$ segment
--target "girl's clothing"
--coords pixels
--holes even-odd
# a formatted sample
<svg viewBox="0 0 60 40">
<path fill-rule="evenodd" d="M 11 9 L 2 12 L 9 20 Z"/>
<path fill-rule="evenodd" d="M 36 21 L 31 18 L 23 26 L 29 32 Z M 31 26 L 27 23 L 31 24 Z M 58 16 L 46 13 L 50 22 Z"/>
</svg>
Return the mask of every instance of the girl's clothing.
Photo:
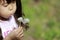
<svg viewBox="0 0 60 40">
<path fill-rule="evenodd" d="M 2 31 L 2 35 L 4 39 L 13 29 L 18 28 L 18 24 L 17 24 L 15 19 L 13 15 L 12 15 L 8 21 L 0 21 L 0 27 Z"/>
</svg>

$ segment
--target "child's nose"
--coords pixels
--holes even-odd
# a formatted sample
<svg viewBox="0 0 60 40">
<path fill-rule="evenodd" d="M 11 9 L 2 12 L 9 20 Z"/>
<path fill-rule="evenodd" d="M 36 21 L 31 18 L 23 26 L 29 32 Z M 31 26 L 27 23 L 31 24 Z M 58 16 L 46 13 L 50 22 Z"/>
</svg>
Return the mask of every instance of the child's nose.
<svg viewBox="0 0 60 40">
<path fill-rule="evenodd" d="M 13 5 L 9 5 L 8 9 L 11 11 L 12 9 L 13 11 Z"/>
</svg>

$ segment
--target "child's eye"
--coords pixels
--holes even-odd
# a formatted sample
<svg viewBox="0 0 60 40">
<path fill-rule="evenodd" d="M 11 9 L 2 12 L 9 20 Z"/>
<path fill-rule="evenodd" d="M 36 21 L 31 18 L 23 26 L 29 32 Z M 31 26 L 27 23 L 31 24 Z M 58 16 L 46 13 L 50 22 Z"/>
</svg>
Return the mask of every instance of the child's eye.
<svg viewBox="0 0 60 40">
<path fill-rule="evenodd" d="M 7 7 L 9 5 L 6 3 L 2 5 L 5 7 Z"/>
<path fill-rule="evenodd" d="M 1 1 L 1 5 L 5 7 L 8 6 L 7 1 L 5 0 L 3 1 Z"/>
</svg>

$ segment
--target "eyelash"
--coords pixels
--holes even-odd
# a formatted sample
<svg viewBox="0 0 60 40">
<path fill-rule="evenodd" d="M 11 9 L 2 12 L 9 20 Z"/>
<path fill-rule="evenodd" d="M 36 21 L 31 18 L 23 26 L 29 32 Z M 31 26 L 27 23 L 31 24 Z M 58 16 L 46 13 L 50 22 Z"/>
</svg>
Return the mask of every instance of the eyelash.
<svg viewBox="0 0 60 40">
<path fill-rule="evenodd" d="M 5 7 L 7 7 L 9 5 L 6 3 L 1 4 Z"/>
</svg>

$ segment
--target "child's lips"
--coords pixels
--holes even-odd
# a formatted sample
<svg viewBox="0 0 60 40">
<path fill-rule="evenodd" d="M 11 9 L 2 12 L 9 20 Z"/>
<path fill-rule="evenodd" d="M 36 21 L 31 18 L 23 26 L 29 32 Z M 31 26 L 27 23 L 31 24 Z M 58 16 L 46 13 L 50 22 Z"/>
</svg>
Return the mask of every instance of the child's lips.
<svg viewBox="0 0 60 40">
<path fill-rule="evenodd" d="M 8 14 L 8 18 L 9 18 L 14 14 L 10 14 L 9 16 Z"/>
</svg>

